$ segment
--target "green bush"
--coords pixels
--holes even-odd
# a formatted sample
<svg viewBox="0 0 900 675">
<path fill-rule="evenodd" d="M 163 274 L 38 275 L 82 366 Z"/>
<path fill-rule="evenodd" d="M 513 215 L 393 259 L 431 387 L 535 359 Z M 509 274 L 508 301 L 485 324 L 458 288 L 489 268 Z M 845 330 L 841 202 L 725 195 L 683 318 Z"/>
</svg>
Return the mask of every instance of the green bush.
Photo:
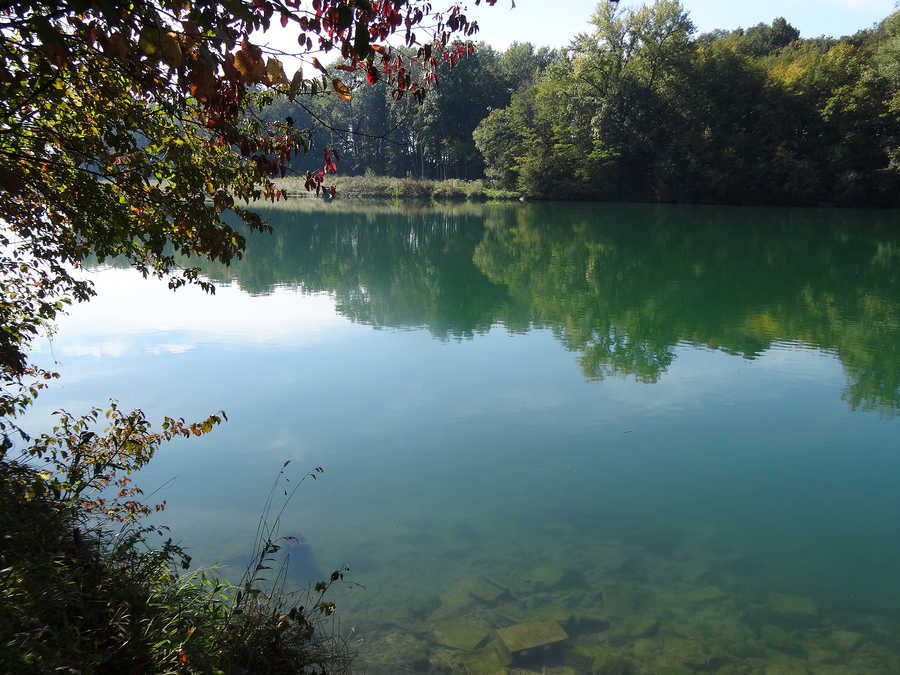
<svg viewBox="0 0 900 675">
<path fill-rule="evenodd" d="M 342 569 L 303 594 L 286 594 L 283 589 L 286 567 L 277 565 L 279 517 L 268 526 L 271 496 L 263 514 L 250 563 L 238 585 L 199 572 L 187 573 L 191 559 L 165 535 L 165 529 L 140 524 L 141 518 L 153 509 L 139 502 L 140 490 L 130 485 L 129 473 L 149 461 L 159 443 L 177 436 L 199 435 L 211 429 L 219 415 L 193 425 L 167 418 L 160 433 L 153 432 L 140 410 L 124 414 L 113 404 L 107 414 L 111 425 L 100 434 L 91 429 L 99 417 L 97 409 L 80 419 L 62 412 L 53 433 L 36 439 L 26 455 L 15 460 L 0 458 L 0 671 L 26 675 L 65 672 L 102 675 L 106 673 L 320 673 L 349 671 L 349 654 L 339 637 L 323 629 L 335 606 L 324 598 L 332 584 L 343 579 Z M 277 572 L 272 580 L 261 575 L 271 568 Z"/>
</svg>

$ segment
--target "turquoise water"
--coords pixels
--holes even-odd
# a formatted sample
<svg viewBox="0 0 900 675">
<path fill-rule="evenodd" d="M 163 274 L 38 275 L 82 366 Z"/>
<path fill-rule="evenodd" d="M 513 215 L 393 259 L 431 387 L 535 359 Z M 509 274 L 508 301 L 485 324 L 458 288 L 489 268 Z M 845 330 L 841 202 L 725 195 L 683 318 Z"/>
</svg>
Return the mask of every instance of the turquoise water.
<svg viewBox="0 0 900 675">
<path fill-rule="evenodd" d="M 57 361 L 62 384 L 40 399 L 36 419 L 61 405 L 77 411 L 112 396 L 149 414 L 197 418 L 225 408 L 230 422 L 207 437 L 164 447 L 139 482 L 168 501 L 165 520 L 201 564 L 242 562 L 271 482 L 287 458 L 298 476 L 320 464 L 326 473 L 303 485 L 289 506 L 282 530 L 308 542 L 293 571 L 296 584 L 346 563 L 357 586 L 333 595 L 363 672 L 503 672 L 497 643 L 510 625 L 555 621 L 569 636 L 558 648 L 515 658 L 512 665 L 537 672 L 664 673 L 900 673 L 900 491 L 900 216 L 895 212 L 738 209 L 559 204 L 422 208 L 369 205 L 316 207 L 305 201 L 293 208 L 264 211 L 275 233 L 251 237 L 246 258 L 233 268 L 205 267 L 220 288 L 211 298 L 195 288 L 172 292 L 125 269 L 92 269 L 99 297 L 73 310 L 37 357 Z"/>
</svg>

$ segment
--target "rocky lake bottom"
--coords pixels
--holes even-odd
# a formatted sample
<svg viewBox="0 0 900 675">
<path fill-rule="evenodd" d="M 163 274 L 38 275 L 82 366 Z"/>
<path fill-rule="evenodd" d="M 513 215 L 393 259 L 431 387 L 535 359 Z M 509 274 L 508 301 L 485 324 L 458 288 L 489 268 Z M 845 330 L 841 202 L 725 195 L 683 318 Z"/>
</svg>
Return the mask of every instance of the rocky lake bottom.
<svg viewBox="0 0 900 675">
<path fill-rule="evenodd" d="M 529 550 L 526 540 L 504 562 L 492 564 L 478 551 L 485 541 L 474 535 L 459 538 L 454 548 L 423 562 L 438 578 L 423 569 L 420 577 L 397 578 L 396 571 L 404 558 L 366 561 L 365 590 L 351 590 L 339 601 L 345 621 L 353 621 L 351 640 L 360 673 L 541 673 L 563 675 L 687 675 L 713 672 L 722 675 L 874 675 L 900 672 L 900 625 L 889 615 L 840 609 L 832 599 L 787 592 L 776 580 L 771 591 L 760 582 L 768 577 L 759 560 L 735 550 L 702 548 L 690 541 L 657 545 L 655 551 L 625 540 L 580 540 L 577 549 Z M 573 529 L 562 526 L 557 530 L 530 533 L 541 540 L 562 542 L 573 536 Z M 415 535 L 407 535 L 410 556 L 416 543 Z M 466 562 L 442 567 L 440 559 Z"/>
</svg>

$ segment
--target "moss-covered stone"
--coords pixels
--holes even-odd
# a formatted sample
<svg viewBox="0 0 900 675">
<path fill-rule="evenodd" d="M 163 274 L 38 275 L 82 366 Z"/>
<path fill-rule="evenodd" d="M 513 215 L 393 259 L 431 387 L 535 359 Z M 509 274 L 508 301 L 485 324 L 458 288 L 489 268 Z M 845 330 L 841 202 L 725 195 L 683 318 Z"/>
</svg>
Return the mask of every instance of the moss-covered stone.
<svg viewBox="0 0 900 675">
<path fill-rule="evenodd" d="M 525 581 L 536 588 L 536 590 L 551 589 L 559 585 L 565 575 L 565 571 L 562 567 L 551 565 L 543 565 L 531 569 L 525 576 Z"/>
<path fill-rule="evenodd" d="M 799 642 L 787 631 L 779 626 L 771 624 L 766 624 L 760 628 L 760 637 L 767 646 L 774 649 L 786 652 L 794 652 L 800 649 Z"/>
<path fill-rule="evenodd" d="M 718 587 L 710 585 L 695 589 L 680 595 L 683 602 L 692 605 L 700 605 L 720 601 L 727 598 L 727 594 Z"/>
<path fill-rule="evenodd" d="M 497 641 L 507 653 L 514 655 L 526 651 L 556 644 L 566 640 L 568 636 L 564 629 L 556 622 L 531 622 L 511 626 L 497 630 Z"/>
<path fill-rule="evenodd" d="M 596 658 L 609 654 L 613 649 L 607 641 L 599 639 L 597 636 L 579 636 L 567 642 L 564 654 L 565 662 L 579 667 L 583 670 L 590 671 L 591 665 Z"/>
<path fill-rule="evenodd" d="M 492 579 L 485 577 L 478 577 L 469 581 L 469 594 L 476 600 L 484 604 L 493 605 L 509 595 L 509 590 Z"/>
<path fill-rule="evenodd" d="M 812 675 L 812 671 L 804 660 L 785 656 L 779 656 L 774 662 L 766 663 L 764 671 L 765 675 Z"/>
<path fill-rule="evenodd" d="M 756 632 L 736 617 L 731 617 L 721 621 L 710 630 L 710 644 L 743 657 L 760 656 L 763 645 Z"/>
<path fill-rule="evenodd" d="M 857 648 L 850 660 L 849 672 L 880 673 L 900 673 L 900 655 L 895 651 L 884 645 L 871 642 L 866 642 Z"/>
<path fill-rule="evenodd" d="M 604 608 L 612 616 L 626 616 L 633 613 L 637 608 L 639 604 L 639 594 L 636 589 L 628 585 L 617 585 L 603 589 Z"/>
<path fill-rule="evenodd" d="M 477 620 L 467 617 L 459 617 L 435 622 L 433 630 L 436 642 L 441 645 L 455 649 L 471 651 L 481 647 L 487 643 L 492 628 Z"/>
<path fill-rule="evenodd" d="M 591 671 L 593 675 L 635 675 L 636 671 L 634 665 L 627 657 L 624 652 L 619 651 L 612 648 L 607 645 L 599 648 L 595 654 L 591 666 Z"/>
<path fill-rule="evenodd" d="M 611 622 L 607 614 L 603 610 L 583 609 L 576 609 L 564 624 L 564 626 L 570 635 L 598 634 L 608 631 L 611 625 Z"/>
<path fill-rule="evenodd" d="M 656 661 L 662 652 L 662 641 L 657 637 L 640 638 L 633 641 L 631 645 L 631 650 L 635 661 L 639 664 L 650 663 Z"/>
<path fill-rule="evenodd" d="M 770 593 L 768 597 L 768 603 L 771 609 L 779 614 L 801 616 L 810 616 L 817 614 L 817 608 L 815 602 L 811 599 L 807 597 L 790 595 L 775 593 Z"/>
<path fill-rule="evenodd" d="M 807 658 L 809 663 L 817 667 L 822 666 L 838 664 L 842 661 L 842 657 L 839 651 L 831 648 L 827 645 L 813 644 L 808 644 L 806 647 Z"/>
<path fill-rule="evenodd" d="M 560 600 L 548 601 L 542 596 L 530 598 L 522 602 L 498 607 L 498 612 L 519 623 L 547 621 L 565 624 L 569 622 L 573 615 L 573 610 L 570 604 Z"/>
<path fill-rule="evenodd" d="M 483 577 L 470 577 L 457 583 L 440 596 L 440 606 L 432 613 L 432 618 L 438 620 L 448 618 L 463 613 L 473 605 L 478 604 L 492 606 L 508 596 L 508 590 Z"/>
<path fill-rule="evenodd" d="M 460 662 L 465 667 L 465 672 L 489 675 L 507 675 L 507 670 L 498 653 L 493 644 L 489 644 L 482 648 L 469 654 L 461 655 Z"/>
<path fill-rule="evenodd" d="M 856 649 L 863 643 L 863 635 L 859 633 L 845 630 L 835 630 L 830 633 L 829 637 L 829 641 L 834 648 L 843 653 L 848 653 Z"/>
<path fill-rule="evenodd" d="M 715 663 L 713 653 L 701 643 L 694 640 L 670 637 L 663 640 L 662 651 L 659 661 L 671 666 L 678 666 L 700 671 L 710 670 Z"/>
<path fill-rule="evenodd" d="M 656 664 L 647 672 L 651 672 L 655 675 L 696 675 L 697 671 L 685 666 L 678 664 Z"/>
<path fill-rule="evenodd" d="M 415 663 L 421 663 L 429 660 L 430 652 L 427 644 L 418 638 L 403 632 L 392 631 L 377 640 L 366 652 L 366 666 L 376 672 L 409 672 Z"/>
<path fill-rule="evenodd" d="M 618 633 L 632 639 L 654 636 L 658 631 L 660 626 L 660 621 L 656 616 L 647 614 L 639 614 L 628 617 L 619 627 L 614 630 Z"/>
<path fill-rule="evenodd" d="M 440 599 L 437 595 L 431 594 L 427 594 L 422 596 L 417 596 L 410 599 L 407 603 L 410 616 L 420 620 L 430 615 L 440 607 Z"/>
</svg>

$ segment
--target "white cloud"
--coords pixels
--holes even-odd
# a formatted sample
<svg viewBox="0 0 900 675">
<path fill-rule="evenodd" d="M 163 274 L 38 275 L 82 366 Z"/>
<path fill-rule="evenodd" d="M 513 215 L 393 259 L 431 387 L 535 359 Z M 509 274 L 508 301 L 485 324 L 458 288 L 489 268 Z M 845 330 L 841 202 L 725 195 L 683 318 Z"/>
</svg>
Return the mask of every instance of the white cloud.
<svg viewBox="0 0 900 675">
<path fill-rule="evenodd" d="M 186 344 L 160 344 L 151 347 L 147 347 L 146 351 L 154 355 L 158 355 L 166 353 L 171 354 L 182 354 L 195 348 L 196 345 Z"/>
<path fill-rule="evenodd" d="M 78 342 L 60 345 L 60 351 L 64 356 L 104 358 L 108 357 L 117 358 L 122 356 L 129 351 L 128 345 L 121 341 L 103 341 L 101 342 L 86 344 Z"/>
<path fill-rule="evenodd" d="M 280 288 L 265 296 L 250 296 L 233 285 L 218 286 L 215 295 L 208 295 L 198 288 L 191 287 L 172 292 L 164 282 L 154 279 L 145 279 L 132 270 L 106 269 L 91 273 L 98 294 L 91 301 L 70 308 L 67 315 L 60 318 L 51 344 L 38 349 L 69 357 L 117 358 L 134 351 L 159 355 L 184 353 L 204 343 L 269 345 L 294 347 L 321 339 L 325 331 L 350 323 L 336 313 L 334 299 L 325 294 L 305 295 L 294 289 Z"/>
</svg>

